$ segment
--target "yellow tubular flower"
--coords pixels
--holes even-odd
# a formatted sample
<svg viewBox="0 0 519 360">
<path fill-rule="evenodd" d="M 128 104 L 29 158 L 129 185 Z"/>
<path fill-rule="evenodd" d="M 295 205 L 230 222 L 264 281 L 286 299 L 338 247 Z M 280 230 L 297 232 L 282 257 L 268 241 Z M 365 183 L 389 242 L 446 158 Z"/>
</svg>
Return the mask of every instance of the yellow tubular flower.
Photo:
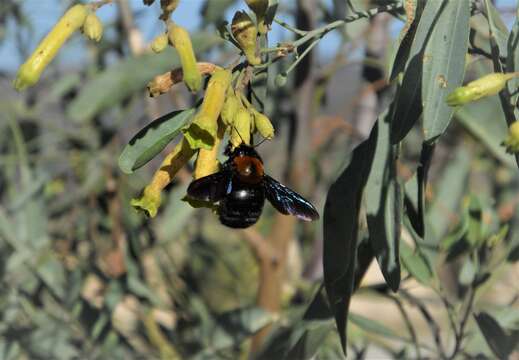
<svg viewBox="0 0 519 360">
<path fill-rule="evenodd" d="M 267 11 L 268 7 L 268 0 L 245 0 L 249 8 L 255 13 L 258 25 L 258 30 L 260 34 L 266 34 L 268 30 L 267 26 L 265 24 L 265 15 Z"/>
<path fill-rule="evenodd" d="M 269 118 L 265 115 L 261 113 L 254 109 L 252 111 L 254 117 L 254 121 L 256 129 L 263 137 L 270 140 L 274 137 L 274 128 Z"/>
<path fill-rule="evenodd" d="M 77 30 L 82 27 L 88 14 L 88 8 L 84 5 L 75 5 L 68 10 L 40 43 L 33 53 L 19 69 L 13 84 L 16 90 L 20 91 L 37 83 L 43 71 L 56 55 L 58 51 L 69 37 Z"/>
<path fill-rule="evenodd" d="M 87 15 L 83 25 L 82 30 L 84 34 L 88 39 L 98 42 L 101 40 L 103 33 L 103 26 L 100 20 L 94 12 L 92 12 Z"/>
<path fill-rule="evenodd" d="M 196 179 L 215 173 L 219 170 L 219 163 L 217 159 L 218 152 L 220 143 L 223 138 L 224 132 L 224 126 L 218 126 L 218 132 L 217 137 L 214 145 L 211 150 L 201 149 L 199 150 L 198 155 L 195 166 L 193 177 Z"/>
<path fill-rule="evenodd" d="M 259 65 L 261 62 L 261 60 L 257 54 L 257 46 L 256 40 L 258 31 L 256 27 L 247 13 L 240 11 L 235 14 L 233 18 L 231 27 L 232 33 L 234 37 L 240 46 L 246 57 L 248 61 L 251 65 Z"/>
<path fill-rule="evenodd" d="M 481 99 L 481 98 L 497 94 L 504 89 L 507 81 L 519 75 L 519 73 L 509 73 L 505 74 L 501 73 L 495 73 L 489 74 L 469 83 L 465 86 L 456 88 L 453 92 L 448 95 L 446 100 L 449 106 L 457 106 Z"/>
<path fill-rule="evenodd" d="M 221 113 L 221 118 L 223 122 L 226 126 L 232 126 L 236 114 L 240 105 L 239 99 L 237 97 L 232 87 L 229 87 L 227 94 Z"/>
<path fill-rule="evenodd" d="M 214 146 L 217 135 L 217 121 L 222 109 L 225 99 L 226 92 L 231 82 L 232 75 L 230 70 L 219 69 L 214 72 L 209 81 L 203 101 L 199 112 L 195 115 L 194 119 L 189 128 L 184 131 L 184 136 L 189 143 L 192 149 L 198 149 L 203 148 L 209 150 Z"/>
<path fill-rule="evenodd" d="M 249 110 L 243 107 L 241 107 L 238 111 L 235 118 L 234 123 L 232 127 L 230 141 L 234 148 L 238 146 L 243 143 L 250 146 L 250 131 L 252 118 Z"/>
<path fill-rule="evenodd" d="M 169 40 L 176 49 L 180 58 L 183 71 L 183 80 L 190 91 L 195 92 L 201 89 L 202 81 L 202 77 L 198 69 L 195 55 L 189 34 L 185 29 L 175 24 L 171 24 L 168 28 L 168 32 Z"/>
<path fill-rule="evenodd" d="M 151 44 L 151 48 L 153 52 L 158 53 L 162 52 L 167 47 L 168 43 L 168 38 L 167 34 L 162 34 L 155 37 Z"/>
<path fill-rule="evenodd" d="M 161 202 L 161 192 L 173 179 L 176 174 L 189 160 L 195 153 L 190 147 L 186 140 L 182 139 L 180 143 L 176 145 L 172 152 L 166 156 L 160 167 L 154 175 L 150 183 L 145 188 L 142 196 L 131 200 L 131 205 L 137 209 L 145 212 L 148 217 L 155 217 L 160 206 Z"/>
</svg>

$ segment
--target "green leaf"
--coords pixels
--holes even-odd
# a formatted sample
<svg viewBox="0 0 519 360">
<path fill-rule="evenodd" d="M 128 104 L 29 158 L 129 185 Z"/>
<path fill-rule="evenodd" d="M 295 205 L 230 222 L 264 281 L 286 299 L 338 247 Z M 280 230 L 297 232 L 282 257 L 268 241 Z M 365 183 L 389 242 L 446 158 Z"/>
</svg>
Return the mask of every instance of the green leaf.
<svg viewBox="0 0 519 360">
<path fill-rule="evenodd" d="M 442 11 L 425 49 L 424 58 L 422 86 L 423 112 L 423 130 L 425 141 L 432 142 L 444 132 L 450 122 L 454 109 L 445 102 L 446 96 L 463 83 L 465 69 L 465 58 L 468 47 L 470 8 L 470 1 L 448 1 Z"/>
<path fill-rule="evenodd" d="M 467 286 L 473 283 L 477 273 L 477 267 L 475 263 L 470 258 L 466 258 L 464 262 L 460 271 L 458 278 L 459 283 L 462 285 Z"/>
<path fill-rule="evenodd" d="M 422 144 L 422 148 L 420 156 L 420 162 L 416 173 L 405 183 L 405 194 L 404 203 L 406 211 L 406 214 L 414 230 L 419 237 L 424 238 L 425 234 L 425 192 L 430 164 L 433 157 L 435 146 L 434 144 L 428 144 L 424 142 Z"/>
<path fill-rule="evenodd" d="M 423 58 L 428 40 L 438 20 L 445 1 L 428 1 L 422 13 L 409 55 L 409 61 L 407 64 L 402 82 L 397 91 L 395 99 L 395 103 L 391 113 L 392 117 L 391 141 L 395 144 L 399 142 L 404 138 L 421 116 L 422 112 L 422 94 L 421 90 L 422 84 Z"/>
<path fill-rule="evenodd" d="M 401 260 L 403 265 L 410 274 L 418 281 L 426 286 L 430 284 L 433 277 L 433 272 L 431 266 L 428 261 L 427 258 L 416 249 L 414 251 L 406 242 L 402 242 L 400 246 L 400 252 Z"/>
<path fill-rule="evenodd" d="M 323 215 L 324 247 L 323 262 L 325 286 L 331 310 L 335 318 L 343 351 L 346 352 L 346 328 L 349 305 L 354 286 L 356 263 L 356 255 L 358 236 L 358 222 L 362 195 L 369 173 L 374 156 L 377 138 L 377 127 L 374 127 L 369 138 L 356 147 L 348 165 L 339 177 L 331 186 L 328 192 Z"/>
<path fill-rule="evenodd" d="M 481 10 L 485 15 L 488 19 L 488 23 L 492 32 L 497 46 L 498 46 L 499 50 L 500 57 L 507 57 L 507 42 L 509 35 L 507 27 L 503 21 L 499 12 L 492 3 L 492 1 L 484 0 L 485 6 L 481 6 Z"/>
<path fill-rule="evenodd" d="M 129 58 L 116 63 L 86 82 L 78 96 L 70 104 L 66 110 L 67 114 L 73 121 L 82 122 L 90 119 L 100 112 L 117 104 L 129 96 L 144 90 L 147 83 L 155 76 L 179 66 L 180 62 L 177 53 L 170 48 L 159 54 L 147 54 L 137 57 Z M 192 35 L 193 47 L 199 55 L 221 41 L 218 37 L 204 33 Z"/>
<path fill-rule="evenodd" d="M 398 290 L 400 279 L 399 245 L 400 239 L 402 206 L 400 185 L 397 178 L 396 169 L 396 161 L 397 157 L 396 150 L 390 142 L 390 125 L 387 121 L 387 111 L 379 117 L 375 126 L 377 133 L 377 143 L 373 162 L 366 186 L 365 196 L 366 200 L 366 211 L 369 236 L 369 240 L 374 252 L 381 270 L 388 285 L 394 291 Z"/>
<path fill-rule="evenodd" d="M 464 210 L 461 214 L 460 222 L 454 231 L 442 239 L 441 244 L 440 243 L 442 249 L 450 253 L 451 248 L 456 247 L 460 241 L 464 240 L 469 228 L 469 223 L 468 212 Z"/>
<path fill-rule="evenodd" d="M 170 141 L 178 135 L 191 119 L 195 112 L 194 108 L 184 110 L 171 112 L 153 121 L 138 132 L 129 142 L 125 147 L 119 158 L 118 163 L 121 170 L 126 174 L 130 174 L 135 170 L 141 167 L 153 158 L 165 148 Z"/>
<path fill-rule="evenodd" d="M 396 339 L 400 339 L 400 337 L 391 329 L 379 322 L 368 318 L 358 314 L 350 313 L 349 319 L 352 323 L 356 325 L 365 331 L 369 332 L 386 337 Z"/>
<path fill-rule="evenodd" d="M 509 341 L 510 338 L 501 327 L 499 323 L 491 316 L 484 312 L 474 315 L 477 323 L 489 347 L 496 356 L 501 359 L 508 359 L 508 357 L 513 350 L 516 344 Z"/>
<path fill-rule="evenodd" d="M 421 16 L 425 7 L 426 0 L 416 0 L 414 3 L 415 8 L 414 19 L 407 29 L 407 32 L 404 28 L 405 33 L 401 33 L 399 37 L 401 40 L 399 44 L 398 49 L 395 53 L 390 69 L 388 70 L 390 82 L 392 81 L 404 70 L 410 55 L 411 49 L 413 42 Z"/>
<path fill-rule="evenodd" d="M 284 359 L 290 360 L 293 359 L 299 359 L 304 360 L 313 358 L 332 329 L 333 325 L 331 321 L 312 321 L 310 322 L 306 322 L 305 329 L 303 333 L 295 345 L 285 354 Z"/>
<path fill-rule="evenodd" d="M 275 318 L 272 314 L 260 308 L 254 307 L 233 310 L 220 315 L 217 317 L 211 327 L 206 330 L 207 340 L 211 348 L 203 353 L 208 354 L 238 344 L 247 337 L 255 333 L 265 326 L 273 322 Z"/>
<path fill-rule="evenodd" d="M 314 297 L 310 304 L 307 308 L 303 316 L 303 320 L 317 320 L 328 319 L 332 316 L 324 291 L 324 286 L 322 283 L 314 296 Z"/>
</svg>

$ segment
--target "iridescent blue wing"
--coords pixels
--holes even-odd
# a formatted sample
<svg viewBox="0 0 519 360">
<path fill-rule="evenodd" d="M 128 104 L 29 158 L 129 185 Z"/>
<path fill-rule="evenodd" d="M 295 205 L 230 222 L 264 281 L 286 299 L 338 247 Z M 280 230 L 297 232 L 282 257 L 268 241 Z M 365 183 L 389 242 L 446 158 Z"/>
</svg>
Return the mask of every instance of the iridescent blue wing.
<svg viewBox="0 0 519 360">
<path fill-rule="evenodd" d="M 225 170 L 197 179 L 190 183 L 187 190 L 187 194 L 190 198 L 202 201 L 214 203 L 220 201 L 225 195 L 231 191 L 232 177 L 232 172 Z"/>
<path fill-rule="evenodd" d="M 319 215 L 316 209 L 310 202 L 294 191 L 288 188 L 274 179 L 267 175 L 264 175 L 264 182 L 266 197 L 273 206 L 281 213 L 287 215 L 293 215 L 302 220 L 306 221 L 310 221 L 319 219 Z"/>
</svg>

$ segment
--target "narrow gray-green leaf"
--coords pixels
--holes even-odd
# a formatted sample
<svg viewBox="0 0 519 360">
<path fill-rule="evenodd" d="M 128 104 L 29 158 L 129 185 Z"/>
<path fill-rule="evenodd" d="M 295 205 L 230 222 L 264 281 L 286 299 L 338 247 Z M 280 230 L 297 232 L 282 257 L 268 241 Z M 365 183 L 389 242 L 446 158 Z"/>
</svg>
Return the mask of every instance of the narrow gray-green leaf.
<svg viewBox="0 0 519 360">
<path fill-rule="evenodd" d="M 399 339 L 400 337 L 392 330 L 381 323 L 358 314 L 350 313 L 350 321 L 365 331 L 370 332 L 386 337 L 390 338 Z"/>
<path fill-rule="evenodd" d="M 390 65 L 388 72 L 390 75 L 388 80 L 392 81 L 404 70 L 410 54 L 413 42 L 421 16 L 425 7 L 426 0 L 414 0 L 414 20 L 410 23 L 407 22 L 399 37 L 401 39 L 397 49 L 394 53 L 394 58 Z"/>
<path fill-rule="evenodd" d="M 487 343 L 494 354 L 500 359 L 508 359 L 509 354 L 512 352 L 514 344 L 509 344 L 508 341 L 509 338 L 498 322 L 491 316 L 484 312 L 474 315 L 477 323 Z"/>
<path fill-rule="evenodd" d="M 285 354 L 284 359 L 290 360 L 295 359 L 302 360 L 313 359 L 315 355 L 318 351 L 320 346 L 324 341 L 332 329 L 334 324 L 330 321 L 313 321 L 309 322 L 305 322 L 306 327 L 303 333 L 295 345 Z"/>
<path fill-rule="evenodd" d="M 429 264 L 426 257 L 417 250 L 413 250 L 406 242 L 402 242 L 400 248 L 400 254 L 403 265 L 408 272 L 418 281 L 425 285 L 429 285 L 433 277 L 433 273 Z"/>
<path fill-rule="evenodd" d="M 399 247 L 401 223 L 401 207 L 400 185 L 396 177 L 396 153 L 394 147 L 390 142 L 390 125 L 387 121 L 387 111 L 378 118 L 376 125 L 378 134 L 374 159 L 366 186 L 366 211 L 369 236 L 369 240 L 387 284 L 393 291 L 397 291 L 400 281 Z"/>
<path fill-rule="evenodd" d="M 423 143 L 420 158 L 420 163 L 414 176 L 405 183 L 405 198 L 404 203 L 407 215 L 414 230 L 419 237 L 424 238 L 425 232 L 425 188 L 427 184 L 428 171 L 434 153 L 435 145 L 431 144 Z"/>
<path fill-rule="evenodd" d="M 454 108 L 446 104 L 446 96 L 463 83 L 465 69 L 465 58 L 468 47 L 470 8 L 470 3 L 466 1 L 448 1 L 442 12 L 427 44 L 424 57 L 422 85 L 423 113 L 423 129 L 425 141 L 432 142 L 444 132 L 451 120 Z"/>
<path fill-rule="evenodd" d="M 369 174 L 374 155 L 377 137 L 377 127 L 374 127 L 369 138 L 355 148 L 349 164 L 336 181 L 330 186 L 325 205 L 323 219 L 324 244 L 323 263 L 325 286 L 331 310 L 335 318 L 343 350 L 346 353 L 346 328 L 349 304 L 354 287 L 356 260 L 356 253 L 358 237 L 358 225 L 362 194 Z"/>
<path fill-rule="evenodd" d="M 488 19 L 489 26 L 491 31 L 499 50 L 500 57 L 507 58 L 507 40 L 509 36 L 509 32 L 504 22 L 501 17 L 500 12 L 496 8 L 492 2 L 488 0 L 484 0 L 484 6 L 480 6 L 483 13 Z"/>
<path fill-rule="evenodd" d="M 424 61 L 423 57 L 428 40 L 444 7 L 444 1 L 428 1 L 422 13 L 409 55 L 409 60 L 405 69 L 403 80 L 397 91 L 394 107 L 392 109 L 391 132 L 391 139 L 392 143 L 398 143 L 404 138 L 421 116 L 422 112 L 422 94 L 421 90 L 423 66 Z"/>
<path fill-rule="evenodd" d="M 125 173 L 130 174 L 135 170 L 141 167 L 153 158 L 164 149 L 171 140 L 178 135 L 191 119 L 195 112 L 194 108 L 184 110 L 171 112 L 153 121 L 138 132 L 129 142 L 125 147 L 119 158 L 118 164 L 121 170 Z"/>
</svg>

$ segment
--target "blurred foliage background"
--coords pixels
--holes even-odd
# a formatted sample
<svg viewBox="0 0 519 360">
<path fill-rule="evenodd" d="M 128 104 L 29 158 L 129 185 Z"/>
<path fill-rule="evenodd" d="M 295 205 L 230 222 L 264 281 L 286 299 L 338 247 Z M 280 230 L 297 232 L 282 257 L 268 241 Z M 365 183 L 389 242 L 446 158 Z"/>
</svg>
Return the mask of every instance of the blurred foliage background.
<svg viewBox="0 0 519 360">
<path fill-rule="evenodd" d="M 191 179 L 191 168 L 183 169 L 167 190 L 159 215 L 150 221 L 129 206 L 161 162 L 160 156 L 130 176 L 122 173 L 116 163 L 125 144 L 144 125 L 170 111 L 188 107 L 197 100 L 180 85 L 158 98 L 148 98 L 144 87 L 153 77 L 180 65 L 173 49 L 157 55 L 147 52 L 148 41 L 162 30 L 153 20 L 159 15 L 158 7 L 146 7 L 139 1 L 119 0 L 99 11 L 107 35 L 95 46 L 77 35 L 48 70 L 38 85 L 21 95 L 11 88 L 15 68 L 4 66 L 0 81 L 0 359 L 147 358 L 188 359 L 241 358 L 335 359 L 343 357 L 334 322 L 322 296 L 323 237 L 320 222 L 303 224 L 266 206 L 258 225 L 243 231 L 226 229 L 208 209 L 194 209 L 181 200 Z M 348 355 L 353 358 L 396 357 L 468 358 L 516 356 L 519 337 L 518 284 L 519 179 L 515 160 L 499 146 L 508 131 L 497 96 L 470 104 L 457 111 L 446 135 L 437 143 L 425 190 L 426 222 L 432 232 L 419 249 L 410 224 L 405 223 L 401 244 L 402 280 L 399 293 L 392 293 L 372 258 L 349 309 Z M 405 20 L 402 9 L 351 23 L 332 32 L 287 76 L 287 85 L 278 87 L 273 78 L 287 69 L 294 60 L 291 56 L 270 66 L 265 108 L 277 129 L 276 138 L 259 146 L 268 173 L 310 198 L 322 213 L 327 191 L 351 156 L 353 148 L 368 136 L 376 118 L 394 96 L 395 90 L 387 80 Z M 234 0 L 181 0 L 179 22 L 189 28 L 199 58 L 223 65 L 237 58 L 237 51 L 219 38 L 216 25 L 246 5 Z M 54 17 L 45 32 L 72 2 L 68 1 L 3 0 L 0 6 L 0 46 L 11 54 L 0 60 L 20 63 L 33 49 L 43 13 L 33 11 L 44 3 Z M 353 12 L 380 5 L 383 1 L 300 0 L 280 1 L 276 17 L 300 29 L 314 29 Z M 476 45 L 467 62 L 466 81 L 492 71 L 486 20 L 475 12 L 470 20 L 471 37 Z M 413 128 L 403 143 L 397 171 L 410 202 L 422 148 L 421 129 Z M 510 1 L 498 1 L 495 8 L 509 30 L 515 20 L 515 8 Z M 293 34 L 274 23 L 270 43 L 294 40 Z M 352 204 L 343 203 L 345 214 Z"/>
</svg>

